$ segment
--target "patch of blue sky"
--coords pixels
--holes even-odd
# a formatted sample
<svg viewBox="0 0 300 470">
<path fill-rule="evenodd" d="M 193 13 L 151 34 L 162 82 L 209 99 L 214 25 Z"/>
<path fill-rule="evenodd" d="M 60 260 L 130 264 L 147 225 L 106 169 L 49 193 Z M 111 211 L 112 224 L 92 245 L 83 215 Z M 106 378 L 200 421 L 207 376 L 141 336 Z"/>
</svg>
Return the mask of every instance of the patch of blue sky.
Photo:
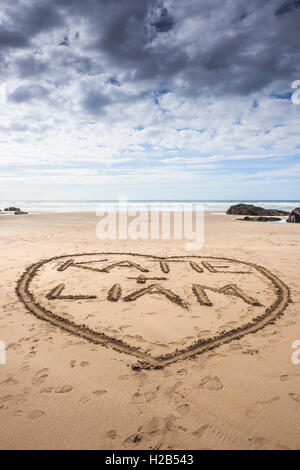
<svg viewBox="0 0 300 470">
<path fill-rule="evenodd" d="M 199 129 L 186 127 L 184 128 L 176 128 L 176 130 L 177 132 L 190 131 L 196 132 L 202 134 L 206 132 L 206 129 Z"/>
<path fill-rule="evenodd" d="M 159 104 L 160 97 L 171 92 L 172 91 L 166 88 L 160 88 L 155 91 L 154 91 L 153 95 L 154 99 L 154 103 L 158 105 Z"/>
<path fill-rule="evenodd" d="M 106 82 L 106 83 L 116 86 L 120 87 L 121 86 L 121 82 L 115 77 L 117 76 L 113 76 L 109 78 Z"/>
<path fill-rule="evenodd" d="M 292 90 L 287 92 L 279 93 L 273 93 L 272 92 L 271 97 L 282 100 L 290 100 L 293 94 Z"/>
<path fill-rule="evenodd" d="M 148 143 L 142 143 L 144 144 L 140 144 L 138 145 L 144 149 L 144 150 L 148 151 L 152 151 L 153 149 L 153 145 Z"/>
</svg>

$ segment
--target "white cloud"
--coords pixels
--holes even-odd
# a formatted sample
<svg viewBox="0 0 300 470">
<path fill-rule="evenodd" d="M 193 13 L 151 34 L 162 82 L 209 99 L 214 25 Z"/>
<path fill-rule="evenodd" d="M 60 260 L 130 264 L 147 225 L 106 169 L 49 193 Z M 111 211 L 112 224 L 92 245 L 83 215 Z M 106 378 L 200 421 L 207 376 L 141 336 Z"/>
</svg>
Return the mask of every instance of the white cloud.
<svg viewBox="0 0 300 470">
<path fill-rule="evenodd" d="M 191 1 L 188 9 L 172 0 L 164 1 L 165 14 L 158 2 L 147 0 L 134 9 L 131 2 L 124 1 L 115 9 L 108 5 L 100 8 L 98 3 L 90 0 L 84 10 L 82 3 L 75 0 L 58 8 L 59 2 L 44 1 L 49 16 L 42 16 L 37 2 L 24 2 L 17 7 L 5 0 L 2 19 L 6 29 L 0 30 L 0 164 L 4 170 L 0 175 L 1 181 L 30 182 L 103 183 L 134 184 L 135 179 L 141 182 L 159 181 L 186 184 L 191 180 L 201 182 L 203 177 L 223 180 L 230 177 L 245 178 L 245 163 L 255 160 L 273 165 L 276 160 L 285 162 L 287 173 L 292 166 L 288 161 L 300 155 L 299 118 L 300 108 L 287 99 L 276 99 L 275 94 L 290 92 L 299 69 L 298 50 L 292 49 L 297 37 L 296 20 L 299 10 L 278 19 L 274 13 L 281 2 L 270 2 L 263 6 L 256 0 L 238 2 L 217 0 L 201 2 Z M 40 170 L 20 173 L 17 166 L 28 168 L 38 166 Z M 257 172 L 249 172 L 249 180 L 264 174 L 257 166 Z M 273 177 L 283 171 L 275 166 Z M 114 169 L 110 174 L 105 174 L 105 169 Z M 15 166 L 17 173 L 11 173 L 10 168 Z M 82 166 L 79 171 L 71 166 Z M 15 31 L 14 37 L 7 33 Z"/>
</svg>

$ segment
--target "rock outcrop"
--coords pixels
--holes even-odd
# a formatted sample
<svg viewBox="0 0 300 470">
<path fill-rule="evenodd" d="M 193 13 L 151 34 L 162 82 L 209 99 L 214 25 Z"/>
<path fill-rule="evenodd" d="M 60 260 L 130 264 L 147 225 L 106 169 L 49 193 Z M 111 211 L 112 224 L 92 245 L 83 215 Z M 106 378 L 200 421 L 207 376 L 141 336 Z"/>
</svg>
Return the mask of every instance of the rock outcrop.
<svg viewBox="0 0 300 470">
<path fill-rule="evenodd" d="M 5 208 L 4 211 L 9 212 L 16 212 L 20 211 L 20 208 L 17 208 L 12 206 L 12 207 Z"/>
<path fill-rule="evenodd" d="M 287 220 L 288 223 L 300 223 L 300 208 L 295 208 L 290 214 Z"/>
<path fill-rule="evenodd" d="M 13 207 L 9 207 L 4 209 L 4 212 L 14 212 L 14 215 L 26 215 L 27 213 L 28 212 L 24 212 L 19 208 Z"/>
<path fill-rule="evenodd" d="M 238 204 L 232 206 L 228 209 L 227 214 L 232 215 L 258 216 L 288 216 L 289 212 L 273 209 L 265 209 L 257 206 L 246 204 Z"/>
<path fill-rule="evenodd" d="M 14 214 L 15 215 L 25 215 L 29 213 L 25 212 L 24 212 L 19 209 L 15 211 Z"/>
</svg>

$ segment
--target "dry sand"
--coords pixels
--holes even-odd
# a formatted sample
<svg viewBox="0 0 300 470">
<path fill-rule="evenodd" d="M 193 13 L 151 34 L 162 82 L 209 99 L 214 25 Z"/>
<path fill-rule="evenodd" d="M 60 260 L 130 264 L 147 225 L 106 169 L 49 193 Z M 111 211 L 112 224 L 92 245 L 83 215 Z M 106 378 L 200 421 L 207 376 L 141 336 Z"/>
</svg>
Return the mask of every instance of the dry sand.
<svg viewBox="0 0 300 470">
<path fill-rule="evenodd" d="M 0 449 L 300 449 L 300 367 L 291 363 L 292 341 L 300 340 L 299 295 L 299 225 L 236 221 L 237 217 L 205 214 L 205 246 L 198 252 L 184 252 L 184 241 L 99 241 L 96 236 L 97 217 L 86 214 L 33 214 L 18 217 L 0 216 L 0 245 L 1 253 L 0 276 L 0 339 L 7 344 L 7 365 L 0 365 Z"/>
</svg>

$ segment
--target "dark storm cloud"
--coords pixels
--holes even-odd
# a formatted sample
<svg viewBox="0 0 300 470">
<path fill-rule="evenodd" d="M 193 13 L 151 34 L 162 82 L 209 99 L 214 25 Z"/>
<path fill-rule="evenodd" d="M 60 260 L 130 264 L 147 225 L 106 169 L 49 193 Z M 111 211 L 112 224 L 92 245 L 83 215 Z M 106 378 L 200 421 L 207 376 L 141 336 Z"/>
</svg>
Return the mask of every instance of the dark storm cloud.
<svg viewBox="0 0 300 470">
<path fill-rule="evenodd" d="M 12 102 L 19 103 L 23 103 L 30 102 L 34 100 L 42 100 L 48 97 L 49 93 L 49 92 L 45 87 L 38 85 L 31 85 L 29 86 L 22 86 L 18 87 L 15 91 L 8 95 L 8 100 Z"/>
<path fill-rule="evenodd" d="M 299 26 L 300 10 L 300 0 L 287 1 L 275 0 L 262 2 L 258 0 L 243 0 L 239 2 L 215 0 L 190 0 L 186 3 L 173 0 L 64 0 L 14 1 L 4 0 L 5 19 L 0 27 L 0 50 L 6 51 L 7 70 L 25 79 L 40 80 L 42 86 L 45 80 L 58 84 L 78 77 L 103 76 L 102 83 L 110 83 L 115 91 L 128 83 L 137 84 L 139 100 L 152 95 L 162 85 L 186 97 L 234 95 L 245 95 L 259 92 L 273 85 L 278 92 L 300 76 Z M 83 98 L 79 97 L 83 110 L 96 115 L 101 114 L 116 100 L 102 91 L 87 88 Z M 130 101 L 129 97 L 119 95 L 119 100 Z"/>
<path fill-rule="evenodd" d="M 293 1 L 289 1 L 284 3 L 276 10 L 275 14 L 279 16 L 284 15 L 291 12 L 296 9 L 300 7 L 300 0 L 295 0 Z"/>
<path fill-rule="evenodd" d="M 51 1 L 35 1 L 31 2 L 28 2 L 24 4 L 17 3 L 13 10 L 11 6 L 8 12 L 11 12 L 11 16 L 10 20 L 13 21 L 18 30 L 23 32 L 24 35 L 26 35 L 28 40 L 43 32 L 44 33 L 60 27 L 64 24 L 64 20 L 58 10 L 53 7 Z"/>
<path fill-rule="evenodd" d="M 110 102 L 109 98 L 102 93 L 96 89 L 91 89 L 84 92 L 84 95 L 81 101 L 82 106 L 84 111 L 85 111 L 90 114 L 96 116 L 100 116 L 104 114 L 105 112 L 105 106 L 109 104 Z"/>
<path fill-rule="evenodd" d="M 60 27 L 64 24 L 64 21 L 60 14 L 51 4 L 51 2 L 40 1 L 40 2 L 13 2 L 4 1 L 2 8 L 6 14 L 2 25 L 0 23 L 0 50 L 3 48 L 24 48 L 29 46 L 32 39 L 40 33 L 44 33 Z"/>
<path fill-rule="evenodd" d="M 17 31 L 9 30 L 4 27 L 0 25 L 0 49 L 5 48 L 22 48 L 27 47 L 28 43 L 27 42 L 27 38 L 23 35 Z"/>
<path fill-rule="evenodd" d="M 50 1 L 47 5 L 46 2 L 43 6 L 40 2 L 34 4 L 26 9 L 25 10 L 23 15 L 17 16 L 17 20 L 22 27 L 29 32 L 32 37 L 42 32 L 46 32 L 58 27 L 62 26 L 64 24 L 64 20 L 58 11 L 53 8 Z"/>
<path fill-rule="evenodd" d="M 16 60 L 15 64 L 18 71 L 18 75 L 24 78 L 32 77 L 42 75 L 49 70 L 49 64 L 38 56 L 30 54 L 30 55 L 21 58 Z"/>
<path fill-rule="evenodd" d="M 160 14 L 156 21 L 152 22 L 151 24 L 155 29 L 158 32 L 167 32 L 171 30 L 174 26 L 175 22 L 174 18 L 170 15 L 167 9 L 168 8 L 163 7 L 160 11 Z"/>
<path fill-rule="evenodd" d="M 59 43 L 60 46 L 64 46 L 68 47 L 70 46 L 69 39 L 67 35 L 65 35 L 62 42 Z"/>
</svg>

